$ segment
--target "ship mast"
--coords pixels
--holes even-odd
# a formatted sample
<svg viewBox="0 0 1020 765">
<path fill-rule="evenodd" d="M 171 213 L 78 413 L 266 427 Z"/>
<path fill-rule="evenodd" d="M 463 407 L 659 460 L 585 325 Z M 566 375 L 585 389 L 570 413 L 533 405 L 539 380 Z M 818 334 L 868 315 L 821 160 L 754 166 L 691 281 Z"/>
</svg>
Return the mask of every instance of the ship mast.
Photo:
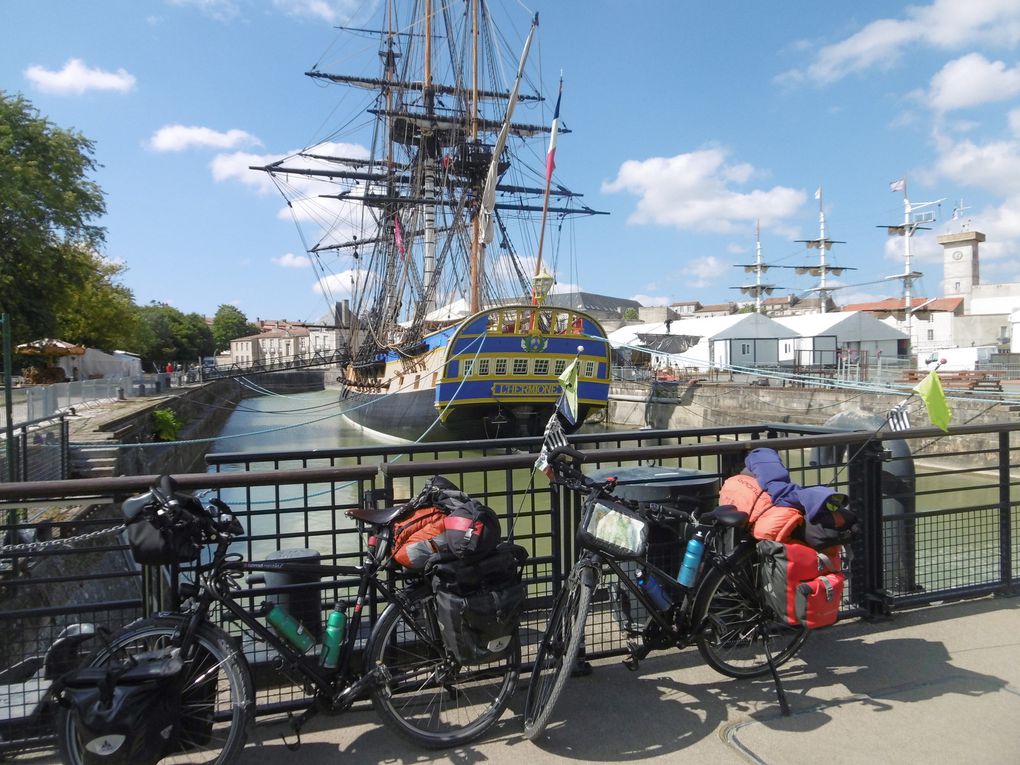
<svg viewBox="0 0 1020 765">
<path fill-rule="evenodd" d="M 824 205 L 823 189 L 820 185 L 816 192 L 815 197 L 819 202 L 819 219 L 820 235 L 818 239 L 796 241 L 806 244 L 807 249 L 819 249 L 819 262 L 817 266 L 795 267 L 795 273 L 799 275 L 810 274 L 819 278 L 818 286 L 808 291 L 818 293 L 821 314 L 827 312 L 827 300 L 834 288 L 828 286 L 827 277 L 829 273 L 839 276 L 846 270 L 857 270 L 850 267 L 839 267 L 828 264 L 826 260 L 826 254 L 833 244 L 845 242 L 827 238 Z"/>
<path fill-rule="evenodd" d="M 484 267 L 485 247 L 493 238 L 493 222 L 497 184 L 500 173 L 500 159 L 507 142 L 512 125 L 512 116 L 517 102 L 526 62 L 534 35 L 538 25 L 538 17 L 536 13 L 529 31 L 519 63 L 513 88 L 508 99 L 505 116 L 494 146 L 480 199 L 479 214 L 476 218 L 475 236 L 472 246 L 472 271 L 471 308 L 472 312 L 480 311 L 480 282 Z"/>
<path fill-rule="evenodd" d="M 762 277 L 771 267 L 763 261 L 760 233 L 760 220 L 756 220 L 756 254 L 754 264 L 737 264 L 736 267 L 742 267 L 746 273 L 755 273 L 755 284 L 732 287 L 732 289 L 738 289 L 745 294 L 752 295 L 755 300 L 755 313 L 762 313 L 762 296 L 771 294 L 776 289 L 780 289 L 776 285 L 763 283 Z"/>
<path fill-rule="evenodd" d="M 924 275 L 920 272 L 912 270 L 911 238 L 916 230 L 930 230 L 921 224 L 934 222 L 936 218 L 934 210 L 921 211 L 929 207 L 941 204 L 944 199 L 920 203 L 911 203 L 908 196 L 907 179 L 906 177 L 890 183 L 890 191 L 902 191 L 903 195 L 904 217 L 902 225 L 878 226 L 887 229 L 888 236 L 904 236 L 904 273 L 886 277 L 889 280 L 901 280 L 903 285 L 904 324 L 909 343 L 913 344 L 912 329 L 912 285 L 913 281 Z"/>
</svg>

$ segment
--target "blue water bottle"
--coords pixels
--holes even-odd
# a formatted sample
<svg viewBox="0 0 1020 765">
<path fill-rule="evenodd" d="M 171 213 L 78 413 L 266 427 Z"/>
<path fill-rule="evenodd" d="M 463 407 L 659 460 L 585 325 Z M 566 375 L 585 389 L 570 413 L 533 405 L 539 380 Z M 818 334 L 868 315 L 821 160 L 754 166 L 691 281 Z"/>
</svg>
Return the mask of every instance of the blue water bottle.
<svg viewBox="0 0 1020 765">
<path fill-rule="evenodd" d="M 638 584 L 649 597 L 659 610 L 667 610 L 673 603 L 665 591 L 661 582 L 652 575 L 638 571 L 636 579 Z"/>
<path fill-rule="evenodd" d="M 704 534 L 699 530 L 695 534 L 688 542 L 684 556 L 677 579 L 680 584 L 686 587 L 692 587 L 696 581 L 697 575 L 704 549 Z"/>
</svg>

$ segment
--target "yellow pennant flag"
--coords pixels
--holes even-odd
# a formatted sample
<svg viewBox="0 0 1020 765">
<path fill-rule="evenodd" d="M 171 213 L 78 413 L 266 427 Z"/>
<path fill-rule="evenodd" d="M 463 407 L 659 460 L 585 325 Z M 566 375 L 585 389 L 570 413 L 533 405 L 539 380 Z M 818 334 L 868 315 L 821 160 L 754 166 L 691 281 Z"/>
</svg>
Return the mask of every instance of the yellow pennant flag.
<svg viewBox="0 0 1020 765">
<path fill-rule="evenodd" d="M 952 416 L 939 376 L 933 369 L 924 379 L 915 386 L 913 390 L 921 397 L 924 402 L 932 424 L 946 432 Z"/>
<path fill-rule="evenodd" d="M 577 361 L 575 358 L 559 377 L 562 388 L 562 394 L 559 404 L 559 410 L 567 420 L 570 425 L 576 424 L 578 413 L 578 376 Z"/>
</svg>

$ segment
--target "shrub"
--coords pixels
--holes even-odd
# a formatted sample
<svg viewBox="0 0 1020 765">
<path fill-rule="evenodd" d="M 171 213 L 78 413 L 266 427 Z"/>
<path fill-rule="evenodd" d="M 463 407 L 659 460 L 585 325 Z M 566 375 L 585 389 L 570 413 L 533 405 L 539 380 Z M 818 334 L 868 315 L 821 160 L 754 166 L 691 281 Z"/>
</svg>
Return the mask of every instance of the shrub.
<svg viewBox="0 0 1020 765">
<path fill-rule="evenodd" d="M 173 410 L 165 407 L 161 407 L 153 411 L 153 429 L 156 439 L 160 441 L 177 441 L 180 430 L 184 423 Z"/>
</svg>

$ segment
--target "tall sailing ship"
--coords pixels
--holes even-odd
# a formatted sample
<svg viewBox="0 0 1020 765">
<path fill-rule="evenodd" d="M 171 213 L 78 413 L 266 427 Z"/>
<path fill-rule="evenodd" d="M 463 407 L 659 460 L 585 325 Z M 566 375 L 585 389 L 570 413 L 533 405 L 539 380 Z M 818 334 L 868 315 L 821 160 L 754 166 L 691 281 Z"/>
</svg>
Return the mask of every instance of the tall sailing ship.
<svg viewBox="0 0 1020 765">
<path fill-rule="evenodd" d="M 483 0 L 402 3 L 386 0 L 378 29 L 345 28 L 352 39 L 368 39 L 378 51 L 381 73 L 336 75 L 316 68 L 306 74 L 317 81 L 345 89 L 344 122 L 356 135 L 320 143 L 260 169 L 270 174 L 299 221 L 317 220 L 321 230 L 305 245 L 323 283 L 344 290 L 336 320 L 346 363 L 341 376 L 343 410 L 348 419 L 374 430 L 414 440 L 439 440 L 540 434 L 561 396 L 560 376 L 576 360 L 578 415 L 568 430 L 607 406 L 611 352 L 600 322 L 581 311 L 546 305 L 544 299 L 555 279 L 542 264 L 546 230 L 560 231 L 564 219 L 598 214 L 554 176 L 556 136 L 568 132 L 559 125 L 559 95 L 552 119 L 544 119 L 551 101 L 529 87 L 528 60 L 539 17 L 535 16 L 521 50 L 510 50 Z M 529 109 L 541 115 L 530 121 L 519 116 Z"/>
</svg>

